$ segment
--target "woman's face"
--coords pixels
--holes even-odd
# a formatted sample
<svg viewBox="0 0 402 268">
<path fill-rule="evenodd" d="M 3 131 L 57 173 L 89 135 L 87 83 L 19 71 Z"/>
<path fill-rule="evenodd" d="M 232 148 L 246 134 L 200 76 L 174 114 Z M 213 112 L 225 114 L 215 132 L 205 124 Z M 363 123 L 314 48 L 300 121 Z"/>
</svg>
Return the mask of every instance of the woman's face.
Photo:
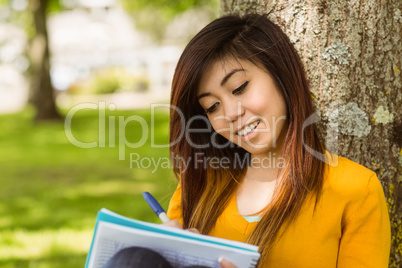
<svg viewBox="0 0 402 268">
<path fill-rule="evenodd" d="M 230 141 L 240 146 L 253 155 L 265 155 L 270 152 L 274 152 L 280 155 L 282 148 L 283 140 L 287 130 L 286 107 L 285 101 L 271 76 L 264 70 L 248 61 L 229 59 L 216 62 L 210 65 L 203 77 L 197 92 L 197 96 L 200 104 L 206 112 L 211 124 L 215 131 Z"/>
</svg>

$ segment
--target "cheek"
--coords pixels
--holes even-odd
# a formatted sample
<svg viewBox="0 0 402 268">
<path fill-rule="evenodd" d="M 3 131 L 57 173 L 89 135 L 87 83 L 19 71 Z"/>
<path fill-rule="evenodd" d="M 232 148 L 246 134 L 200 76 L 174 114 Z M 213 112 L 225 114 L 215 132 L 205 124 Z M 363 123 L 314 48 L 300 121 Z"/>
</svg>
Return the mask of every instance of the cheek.
<svg viewBox="0 0 402 268">
<path fill-rule="evenodd" d="M 260 89 L 250 96 L 247 100 L 247 108 L 255 114 L 262 116 L 265 116 L 267 120 L 271 120 L 273 116 L 278 117 L 286 114 L 286 105 L 281 95 L 275 90 L 270 90 Z"/>
<path fill-rule="evenodd" d="M 225 129 L 227 128 L 223 121 L 215 118 L 211 118 L 209 119 L 212 127 L 216 132 L 220 133 Z"/>
<path fill-rule="evenodd" d="M 255 85 L 254 88 L 250 88 L 250 90 L 246 92 L 244 96 L 242 96 L 242 103 L 244 107 L 245 108 L 254 112 L 254 113 L 262 115 L 272 104 L 272 96 L 269 92 L 264 85 Z"/>
<path fill-rule="evenodd" d="M 210 118 L 210 121 L 211 125 L 215 132 L 219 133 L 219 134 L 228 139 L 229 139 L 230 133 L 231 133 L 230 129 L 230 125 L 227 121 L 222 119 L 218 119 Z"/>
</svg>

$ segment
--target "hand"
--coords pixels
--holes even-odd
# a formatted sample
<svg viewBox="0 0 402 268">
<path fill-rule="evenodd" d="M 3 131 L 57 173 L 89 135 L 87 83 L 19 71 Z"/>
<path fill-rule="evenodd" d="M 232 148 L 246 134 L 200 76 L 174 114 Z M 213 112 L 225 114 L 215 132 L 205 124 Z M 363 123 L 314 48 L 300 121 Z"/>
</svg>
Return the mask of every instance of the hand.
<svg viewBox="0 0 402 268">
<path fill-rule="evenodd" d="M 223 268 L 236 268 L 238 267 L 234 265 L 234 264 L 227 260 L 222 258 L 220 258 L 219 261 L 220 267 Z"/>
<path fill-rule="evenodd" d="M 162 223 L 162 225 L 176 228 L 182 229 L 182 227 L 179 221 L 175 220 L 171 220 L 171 221 L 164 223 Z M 195 233 L 199 233 L 197 234 L 201 233 L 195 228 L 190 228 L 188 229 L 185 230 Z"/>
<path fill-rule="evenodd" d="M 176 228 L 183 229 L 179 221 L 175 220 L 173 220 L 163 223 L 162 224 L 162 225 Z"/>
</svg>

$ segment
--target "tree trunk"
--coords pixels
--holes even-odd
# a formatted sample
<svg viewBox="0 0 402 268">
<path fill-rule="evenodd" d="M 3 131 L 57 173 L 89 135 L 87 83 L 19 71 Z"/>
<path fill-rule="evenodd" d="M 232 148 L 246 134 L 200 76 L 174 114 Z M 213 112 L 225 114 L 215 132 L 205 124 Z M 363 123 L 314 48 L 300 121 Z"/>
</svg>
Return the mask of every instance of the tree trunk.
<svg viewBox="0 0 402 268">
<path fill-rule="evenodd" d="M 402 267 L 402 226 L 401 221 L 402 209 L 402 125 L 401 54 L 401 1 L 397 0 L 355 0 L 351 1 L 343 0 L 328 1 L 324 0 L 278 0 L 274 1 L 252 0 L 221 0 L 221 10 L 223 14 L 233 13 L 242 14 L 254 12 L 269 14 L 268 17 L 282 27 L 296 47 L 308 72 L 313 99 L 321 118 L 319 126 L 329 151 L 348 158 L 365 166 L 376 172 L 383 186 L 387 200 L 391 220 L 392 236 L 390 267 Z"/>
<path fill-rule="evenodd" d="M 32 41 L 30 51 L 33 70 L 32 87 L 32 102 L 36 109 L 35 121 L 58 119 L 61 118 L 56 108 L 55 102 L 54 89 L 51 82 L 50 73 L 50 58 L 48 37 L 46 19 L 46 10 L 47 0 L 30 0 L 30 6 L 32 13 L 33 11 L 36 34 Z"/>
</svg>

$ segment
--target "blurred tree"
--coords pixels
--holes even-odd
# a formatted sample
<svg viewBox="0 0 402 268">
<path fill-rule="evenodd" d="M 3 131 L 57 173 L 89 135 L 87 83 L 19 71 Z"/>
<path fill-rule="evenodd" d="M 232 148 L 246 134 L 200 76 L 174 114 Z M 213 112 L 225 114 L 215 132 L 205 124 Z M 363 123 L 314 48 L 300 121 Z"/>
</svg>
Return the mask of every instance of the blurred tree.
<svg viewBox="0 0 402 268">
<path fill-rule="evenodd" d="M 149 35 L 153 37 L 155 41 L 160 42 L 163 40 L 165 31 L 167 26 L 172 19 L 179 14 L 193 8 L 203 8 L 210 12 L 211 16 L 216 16 L 218 12 L 219 2 L 218 0 L 134 0 L 136 1 L 128 0 L 120 0 L 125 10 L 132 15 L 136 23 L 136 27 L 140 30 L 146 31 Z"/>
<path fill-rule="evenodd" d="M 55 102 L 54 89 L 51 82 L 50 73 L 50 58 L 48 37 L 46 20 L 49 11 L 59 11 L 61 6 L 58 0 L 27 0 L 23 1 L 15 0 L 0 0 L 0 6 L 4 7 L 6 6 L 9 13 L 7 16 L 7 21 L 20 26 L 25 30 L 29 41 L 29 49 L 30 67 L 27 74 L 30 80 L 31 92 L 30 101 L 34 106 L 36 110 L 35 121 L 47 120 L 62 119 L 56 108 Z"/>
<path fill-rule="evenodd" d="M 0 5 L 6 5 L 15 6 L 17 2 L 21 4 L 27 2 L 29 6 L 25 9 L 14 12 L 18 16 L 13 16 L 12 20 L 17 20 L 26 30 L 30 43 L 29 53 L 31 64 L 29 72 L 29 76 L 31 81 L 31 97 L 30 99 L 37 111 L 35 118 L 36 121 L 62 118 L 57 110 L 55 102 L 55 92 L 51 82 L 50 73 L 50 58 L 47 27 L 46 28 L 47 15 L 51 12 L 58 12 L 64 8 L 61 0 L 0 0 Z M 126 10 L 134 17 L 137 27 L 145 31 L 157 41 L 162 41 L 168 23 L 177 15 L 182 13 L 192 8 L 203 8 L 208 10 L 212 15 L 216 15 L 218 8 L 219 0 L 138 0 L 134 1 L 128 0 L 120 0 Z"/>
<path fill-rule="evenodd" d="M 35 120 L 39 121 L 41 120 L 60 119 L 61 117 L 56 108 L 54 90 L 50 76 L 50 60 L 49 45 L 47 27 L 47 8 L 50 3 L 53 7 L 58 5 L 58 0 L 29 0 L 29 9 L 33 14 L 35 30 L 35 35 L 31 41 L 30 52 L 32 69 L 33 73 L 32 80 L 32 102 L 36 109 L 36 113 Z"/>
<path fill-rule="evenodd" d="M 223 14 L 232 13 L 244 14 L 251 13 L 269 14 L 269 18 L 278 24 L 288 35 L 301 56 L 309 75 L 313 99 L 321 115 L 320 129 L 327 137 L 329 151 L 338 153 L 375 171 L 384 188 L 391 220 L 392 238 L 390 267 L 402 267 L 402 122 L 401 57 L 402 21 L 400 0 L 386 0 L 380 1 L 370 0 L 348 1 L 306 0 L 296 1 L 278 0 L 274 1 L 236 0 L 221 0 Z"/>
</svg>

